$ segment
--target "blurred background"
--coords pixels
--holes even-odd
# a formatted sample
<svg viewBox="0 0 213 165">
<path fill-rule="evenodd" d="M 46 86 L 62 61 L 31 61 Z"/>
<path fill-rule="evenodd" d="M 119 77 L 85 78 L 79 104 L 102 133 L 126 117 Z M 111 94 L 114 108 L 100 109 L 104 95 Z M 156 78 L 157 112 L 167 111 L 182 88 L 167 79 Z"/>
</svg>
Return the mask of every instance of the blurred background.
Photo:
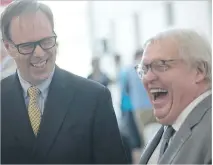
<svg viewBox="0 0 213 165">
<path fill-rule="evenodd" d="M 203 1 L 53 1 L 41 2 L 48 4 L 53 10 L 55 18 L 55 29 L 58 36 L 59 48 L 59 55 L 57 61 L 58 65 L 65 69 L 85 77 L 90 73 L 91 69 L 90 63 L 92 56 L 100 56 L 105 58 L 102 67 L 110 76 L 114 76 L 114 67 L 109 67 L 110 61 L 114 52 L 119 52 L 122 56 L 124 66 L 132 62 L 135 50 L 141 46 L 150 36 L 171 26 L 180 27 L 192 28 L 203 33 L 211 40 L 211 12 L 212 8 L 211 1 L 201 0 Z"/>
<path fill-rule="evenodd" d="M 122 68 L 128 67 L 134 64 L 136 51 L 141 48 L 144 43 L 148 38 L 157 33 L 168 28 L 172 27 L 191 28 L 203 34 L 211 43 L 212 29 L 212 2 L 209 0 L 191 1 L 177 1 L 173 0 L 161 1 L 54 1 L 48 0 L 50 1 L 42 1 L 52 9 L 55 19 L 55 31 L 58 37 L 58 55 L 56 63 L 57 63 L 59 67 L 86 78 L 90 75 L 90 79 L 98 79 L 90 74 L 93 72 L 94 67 L 100 67 L 100 70 L 104 73 L 105 77 L 104 81 L 107 81 L 106 86 L 111 90 L 113 102 L 118 120 L 122 118 L 121 101 L 121 89 L 119 85 L 119 73 Z M 153 123 L 145 126 L 143 134 L 145 143 L 150 139 L 159 126 L 156 122 L 151 122 Z M 11 0 L 1 0 L 0 12 L 2 12 Z M 136 163 L 142 150 L 138 150 L 133 156 Z"/>
</svg>

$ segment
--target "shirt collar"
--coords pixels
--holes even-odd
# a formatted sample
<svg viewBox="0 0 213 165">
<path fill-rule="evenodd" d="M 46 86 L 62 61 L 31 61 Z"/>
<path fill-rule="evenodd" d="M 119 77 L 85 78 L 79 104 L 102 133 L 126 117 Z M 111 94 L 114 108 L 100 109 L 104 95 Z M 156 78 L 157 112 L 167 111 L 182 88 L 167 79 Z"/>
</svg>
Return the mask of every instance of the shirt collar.
<svg viewBox="0 0 213 165">
<path fill-rule="evenodd" d="M 48 78 L 40 84 L 36 86 L 41 92 L 41 96 L 44 98 L 45 97 L 45 93 L 48 91 L 50 83 L 51 83 L 52 79 L 55 69 L 55 66 L 52 72 Z M 20 82 L 21 85 L 24 93 L 24 97 L 27 98 L 28 96 L 27 92 L 28 88 L 32 86 L 32 85 L 21 77 L 19 70 L 17 70 L 17 72 Z"/>
<path fill-rule="evenodd" d="M 187 117 L 198 104 L 208 96 L 212 93 L 211 90 L 209 90 L 205 92 L 198 97 L 189 104 L 181 113 L 176 120 L 172 126 L 175 130 L 177 132 L 180 128 L 181 126 L 184 122 Z"/>
</svg>

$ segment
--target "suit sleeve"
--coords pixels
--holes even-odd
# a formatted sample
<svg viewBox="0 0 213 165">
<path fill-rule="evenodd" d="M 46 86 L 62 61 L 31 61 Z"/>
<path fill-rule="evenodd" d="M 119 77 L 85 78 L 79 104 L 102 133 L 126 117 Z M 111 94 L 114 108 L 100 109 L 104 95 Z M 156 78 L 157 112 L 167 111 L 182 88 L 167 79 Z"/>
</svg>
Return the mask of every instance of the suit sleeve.
<svg viewBox="0 0 213 165">
<path fill-rule="evenodd" d="M 98 99 L 98 104 L 95 113 L 93 135 L 93 157 L 94 163 L 103 164 L 127 164 L 127 159 L 125 151 L 123 145 L 118 127 L 117 121 L 112 103 L 112 101 L 111 96 L 109 91 L 106 87 L 103 93 L 102 91 Z"/>
<path fill-rule="evenodd" d="M 210 124 L 209 126 L 210 128 L 206 130 L 210 130 L 208 131 L 210 132 L 206 133 L 206 137 L 205 141 L 206 147 L 205 145 L 206 150 L 204 155 L 205 155 L 203 164 L 212 164 L 212 125 Z M 210 116 L 212 116 L 211 114 Z"/>
</svg>

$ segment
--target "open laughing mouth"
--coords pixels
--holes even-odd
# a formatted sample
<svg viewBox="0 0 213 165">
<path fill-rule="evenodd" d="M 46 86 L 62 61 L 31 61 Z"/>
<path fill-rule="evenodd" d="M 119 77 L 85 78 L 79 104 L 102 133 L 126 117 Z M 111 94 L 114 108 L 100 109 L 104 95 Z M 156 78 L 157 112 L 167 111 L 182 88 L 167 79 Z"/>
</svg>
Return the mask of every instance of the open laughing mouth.
<svg viewBox="0 0 213 165">
<path fill-rule="evenodd" d="M 150 92 L 152 95 L 152 100 L 155 101 L 161 100 L 165 98 L 168 94 L 168 91 L 164 89 L 160 88 L 154 88 L 156 89 L 151 89 Z"/>
</svg>

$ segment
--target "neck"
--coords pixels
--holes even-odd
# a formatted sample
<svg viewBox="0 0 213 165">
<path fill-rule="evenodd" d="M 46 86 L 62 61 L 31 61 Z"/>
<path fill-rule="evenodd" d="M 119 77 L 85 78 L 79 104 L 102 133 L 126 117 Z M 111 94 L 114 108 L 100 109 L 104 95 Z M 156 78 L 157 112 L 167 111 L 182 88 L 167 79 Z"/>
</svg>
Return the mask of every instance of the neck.
<svg viewBox="0 0 213 165">
<path fill-rule="evenodd" d="M 35 86 L 42 84 L 46 79 L 34 80 L 36 79 L 32 80 L 31 78 L 31 80 L 27 78 L 25 77 L 27 76 L 25 76 L 18 71 L 18 74 L 20 78 L 24 81 L 25 81 L 30 84 L 30 85 Z"/>
<path fill-rule="evenodd" d="M 194 100 L 195 99 L 207 91 L 211 89 L 211 86 L 207 83 L 206 82 L 201 84 L 200 85 L 195 94 Z"/>
</svg>

